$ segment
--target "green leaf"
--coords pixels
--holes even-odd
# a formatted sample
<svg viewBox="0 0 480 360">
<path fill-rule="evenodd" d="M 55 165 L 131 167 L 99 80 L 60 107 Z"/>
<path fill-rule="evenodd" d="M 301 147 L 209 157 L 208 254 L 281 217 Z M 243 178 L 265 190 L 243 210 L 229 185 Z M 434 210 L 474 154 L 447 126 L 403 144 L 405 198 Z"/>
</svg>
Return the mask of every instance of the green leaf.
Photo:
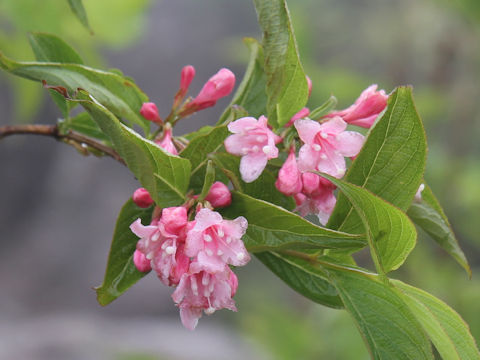
<svg viewBox="0 0 480 360">
<path fill-rule="evenodd" d="M 102 131 L 98 125 L 91 117 L 88 113 L 82 112 L 74 117 L 70 118 L 66 121 L 62 122 L 60 126 L 62 132 L 67 132 L 68 130 L 72 130 L 80 133 L 89 137 L 97 139 L 103 142 L 110 142 L 110 140 Z"/>
<path fill-rule="evenodd" d="M 343 308 L 343 304 L 335 287 L 329 283 L 328 277 L 321 271 L 304 260 L 271 252 L 255 253 L 257 258 L 275 274 L 293 289 L 314 302 L 333 308 Z"/>
<path fill-rule="evenodd" d="M 389 284 L 378 281 L 375 275 L 355 269 L 344 270 L 331 268 L 327 270 L 331 276 L 331 280 L 336 287 L 345 307 L 354 319 L 368 347 L 373 359 L 417 360 L 426 359 L 433 359 L 430 344 L 425 334 L 417 320 L 403 300 Z"/>
<path fill-rule="evenodd" d="M 252 252 L 271 250 L 299 248 L 359 248 L 365 245 L 364 237 L 335 231 L 318 226 L 295 214 L 275 205 L 262 200 L 256 199 L 248 195 L 233 191 L 232 194 L 232 205 L 222 210 L 222 214 L 226 217 L 232 219 L 242 215 L 248 220 L 248 228 L 246 233 L 243 238 L 247 249 Z"/>
<path fill-rule="evenodd" d="M 212 161 L 208 160 L 206 167 L 206 169 L 204 181 L 203 185 L 202 190 L 197 200 L 200 202 L 204 200 L 207 196 L 210 189 L 215 180 L 215 169 Z"/>
<path fill-rule="evenodd" d="M 300 61 L 297 46 L 289 13 L 285 0 L 254 0 L 259 22 L 263 32 L 264 67 L 267 78 L 267 84 L 266 91 L 268 99 L 267 107 L 269 120 L 272 125 L 280 127 L 286 124 L 294 114 L 304 107 L 308 99 L 308 86 L 303 68 Z"/>
<path fill-rule="evenodd" d="M 405 260 L 416 244 L 416 231 L 415 227 L 408 217 L 400 210 L 392 205 L 363 188 L 348 183 L 328 175 L 323 174 L 323 176 L 335 184 L 350 202 L 357 213 L 363 224 L 369 245 L 372 257 L 374 261 L 378 272 L 381 274 L 397 269 Z"/>
<path fill-rule="evenodd" d="M 35 55 L 36 60 L 40 62 L 48 62 L 71 63 L 84 65 L 83 61 L 76 51 L 60 38 L 52 34 L 36 32 L 28 33 L 28 38 L 32 49 Z"/>
<path fill-rule="evenodd" d="M 292 197 L 287 197 L 278 191 L 275 186 L 276 176 L 270 171 L 266 169 L 264 170 L 258 179 L 251 183 L 245 183 L 239 179 L 241 178 L 239 170 L 240 162 L 240 158 L 236 156 L 226 153 L 217 153 L 214 157 L 215 163 L 220 167 L 228 170 L 241 184 L 242 192 L 256 198 L 281 206 L 288 210 L 294 209 L 294 202 Z"/>
<path fill-rule="evenodd" d="M 468 360 L 480 359 L 480 354 L 478 350 L 474 339 L 471 334 L 468 326 L 458 314 L 445 303 L 424 291 L 408 285 L 394 279 L 393 282 L 403 300 L 408 306 L 432 341 L 442 358 L 446 360 Z"/>
<path fill-rule="evenodd" d="M 153 207 L 146 209 L 139 208 L 130 198 L 122 208 L 118 217 L 109 254 L 105 275 L 102 285 L 96 288 L 97 300 L 101 306 L 105 306 L 117 298 L 146 274 L 137 270 L 133 262 L 133 254 L 135 250 L 138 237 L 132 233 L 129 227 L 134 221 L 140 218 L 143 224 L 150 224 Z"/>
<path fill-rule="evenodd" d="M 334 109 L 337 104 L 337 100 L 335 96 L 332 95 L 327 101 L 318 107 L 311 111 L 308 117 L 313 120 L 318 120 L 322 117 L 327 114 Z"/>
<path fill-rule="evenodd" d="M 70 93 L 74 93 L 79 88 L 86 90 L 98 101 L 117 116 L 142 127 L 147 134 L 150 128 L 150 123 L 140 115 L 139 111 L 143 102 L 148 102 L 148 97 L 132 82 L 116 74 L 95 69 L 83 65 L 75 64 L 66 64 L 47 62 L 16 62 L 6 57 L 0 53 L 0 67 L 9 72 L 15 75 L 36 81 L 40 81 L 44 80 L 50 85 L 57 85 L 65 87 Z"/>
<path fill-rule="evenodd" d="M 89 24 L 88 18 L 84 7 L 82 3 L 82 0 L 68 0 L 68 2 L 72 11 L 83 26 L 93 34 L 93 31 Z"/>
<path fill-rule="evenodd" d="M 467 260 L 462 250 L 459 245 L 451 226 L 438 201 L 429 187 L 426 184 L 422 194 L 422 198 L 421 202 L 413 202 L 407 213 L 410 218 L 428 234 L 445 250 L 464 268 L 469 276 L 471 276 L 471 270 Z"/>
<path fill-rule="evenodd" d="M 345 181 L 365 188 L 404 211 L 409 207 L 416 192 L 422 180 L 425 167 L 427 147 L 423 126 L 414 106 L 411 88 L 407 87 L 398 87 L 389 97 L 387 110 L 370 131 L 365 144 L 346 175 Z M 361 220 L 352 207 L 345 196 L 339 195 L 337 204 L 326 227 L 352 233 L 360 233 L 364 232 Z"/>
<path fill-rule="evenodd" d="M 233 99 L 219 120 L 218 124 L 222 124 L 227 120 L 231 113 L 232 106 L 237 105 L 245 109 L 249 115 L 256 118 L 267 113 L 266 109 L 267 97 L 265 92 L 266 84 L 266 76 L 263 67 L 264 61 L 263 50 L 258 41 L 252 38 L 244 38 L 244 42 L 249 49 L 250 53 L 250 59 L 242 81 L 233 97 Z"/>
<path fill-rule="evenodd" d="M 110 112 L 84 91 L 78 91 L 78 97 L 81 104 L 96 122 L 104 133 L 110 137 L 115 149 L 125 161 L 128 167 L 150 194 L 158 206 L 162 207 L 179 206 L 184 200 L 190 178 L 191 165 L 188 160 L 168 153 L 151 141 L 147 140 L 134 131 L 123 124 Z"/>
</svg>

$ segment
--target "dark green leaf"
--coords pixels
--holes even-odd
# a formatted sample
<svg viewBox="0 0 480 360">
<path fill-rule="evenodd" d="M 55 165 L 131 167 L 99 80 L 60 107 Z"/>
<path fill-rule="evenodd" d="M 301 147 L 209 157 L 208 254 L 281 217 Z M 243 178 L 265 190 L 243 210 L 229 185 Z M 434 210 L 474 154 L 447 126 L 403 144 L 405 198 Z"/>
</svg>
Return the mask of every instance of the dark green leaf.
<svg viewBox="0 0 480 360">
<path fill-rule="evenodd" d="M 206 170 L 202 190 L 198 198 L 199 202 L 203 201 L 208 194 L 209 191 L 211 187 L 215 180 L 215 169 L 212 161 L 208 160 L 206 167 Z"/>
<path fill-rule="evenodd" d="M 327 175 L 322 175 L 337 186 L 340 190 L 350 202 L 361 220 L 365 229 L 372 257 L 379 273 L 385 273 L 398 268 L 405 260 L 416 244 L 416 230 L 413 224 L 410 220 L 402 211 L 363 188 L 346 182 Z"/>
<path fill-rule="evenodd" d="M 78 95 L 80 103 L 97 123 L 103 132 L 110 137 L 115 149 L 125 161 L 128 167 L 148 191 L 158 206 L 162 207 L 179 206 L 184 200 L 190 178 L 191 165 L 188 160 L 168 153 L 152 142 L 143 138 L 131 129 L 122 124 L 116 117 L 84 91 L 79 91 Z"/>
<path fill-rule="evenodd" d="M 16 62 L 9 59 L 0 53 L 0 67 L 9 72 L 15 75 L 37 81 L 45 80 L 50 85 L 57 85 L 65 87 L 71 95 L 79 88 L 86 90 L 98 101 L 117 116 L 133 123 L 140 125 L 147 134 L 149 131 L 150 123 L 140 115 L 139 111 L 143 102 L 148 102 L 148 97 L 132 82 L 116 74 L 99 70 L 76 64 L 46 63 L 48 62 Z"/>
<path fill-rule="evenodd" d="M 422 123 L 417 113 L 413 102 L 411 88 L 407 87 L 398 87 L 389 97 L 387 110 L 371 130 L 365 144 L 346 175 L 345 180 L 350 183 L 363 187 L 404 211 L 409 207 L 416 192 L 422 180 L 425 166 L 427 148 L 425 135 Z M 362 222 L 345 196 L 341 195 L 327 225 L 331 228 L 352 233 L 364 233 Z"/>
<path fill-rule="evenodd" d="M 143 209 L 135 205 L 133 201 L 129 199 L 122 208 L 117 220 L 109 254 L 106 271 L 102 285 L 96 288 L 97 296 L 97 300 L 101 306 L 105 306 L 117 298 L 121 295 L 146 274 L 137 270 L 133 262 L 133 254 L 135 250 L 138 237 L 132 233 L 129 227 L 134 221 L 140 218 L 143 224 L 150 224 L 153 208 Z"/>
<path fill-rule="evenodd" d="M 442 358 L 446 360 L 476 360 L 480 359 L 480 354 L 478 350 L 474 339 L 471 334 L 468 326 L 458 314 L 445 303 L 426 292 L 398 281 L 394 280 L 393 284 L 399 289 L 399 293 L 403 300 L 408 306 L 432 341 Z"/>
<path fill-rule="evenodd" d="M 84 65 L 83 61 L 74 49 L 57 36 L 51 34 L 36 32 L 27 34 L 32 49 L 35 55 L 36 60 L 40 62 L 48 62 L 71 63 Z"/>
<path fill-rule="evenodd" d="M 254 0 L 258 16 L 259 23 L 263 31 L 264 67 L 267 78 L 267 84 L 266 91 L 268 99 L 267 107 L 270 124 L 281 127 L 286 124 L 294 114 L 304 107 L 308 98 L 308 87 L 304 71 L 299 58 L 298 51 L 288 9 L 285 0 Z"/>
<path fill-rule="evenodd" d="M 109 142 L 110 140 L 102 131 L 98 125 L 91 117 L 88 113 L 82 112 L 76 116 L 69 119 L 61 124 L 61 131 L 64 132 L 71 130 L 78 132 L 89 137 L 97 139 L 103 142 Z"/>
<path fill-rule="evenodd" d="M 91 28 L 89 24 L 87 15 L 84 7 L 82 3 L 82 0 L 68 0 L 68 2 L 72 11 L 78 19 L 83 26 L 93 34 L 93 30 Z"/>
<path fill-rule="evenodd" d="M 451 226 L 438 201 L 429 187 L 425 184 L 425 188 L 422 193 L 422 198 L 421 202 L 413 202 L 407 213 L 410 218 L 428 234 L 445 250 L 465 269 L 469 276 L 471 276 L 471 270 L 467 260 L 462 250 L 459 245 Z"/>
<path fill-rule="evenodd" d="M 259 260 L 288 285 L 301 294 L 311 300 L 317 303 L 333 308 L 343 308 L 343 304 L 335 287 L 329 283 L 327 276 L 321 271 L 306 261 L 300 259 L 271 252 L 264 252 L 255 254 Z"/>
<path fill-rule="evenodd" d="M 417 360 L 426 359 L 433 359 L 430 344 L 422 328 L 403 300 L 390 285 L 379 281 L 376 276 L 356 269 L 343 270 L 331 268 L 327 270 L 331 276 L 331 280 L 336 287 L 345 307 L 354 319 L 369 349 L 373 359 Z"/>
<path fill-rule="evenodd" d="M 364 237 L 334 231 L 316 225 L 297 215 L 271 203 L 234 191 L 232 194 L 232 205 L 222 210 L 222 214 L 226 217 L 232 219 L 243 215 L 248 221 L 248 229 L 243 239 L 248 250 L 252 252 L 271 250 L 299 248 L 359 248 L 365 245 Z"/>
</svg>

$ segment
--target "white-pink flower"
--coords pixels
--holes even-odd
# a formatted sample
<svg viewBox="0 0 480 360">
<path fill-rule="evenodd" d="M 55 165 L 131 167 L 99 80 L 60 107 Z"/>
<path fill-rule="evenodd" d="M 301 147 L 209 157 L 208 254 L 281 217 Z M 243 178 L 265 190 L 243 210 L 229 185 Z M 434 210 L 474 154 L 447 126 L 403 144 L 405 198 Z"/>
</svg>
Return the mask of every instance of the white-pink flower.
<svg viewBox="0 0 480 360">
<path fill-rule="evenodd" d="M 267 164 L 268 160 L 278 157 L 278 150 L 275 144 L 283 140 L 268 128 L 267 119 L 265 116 L 261 116 L 258 120 L 252 117 L 245 117 L 232 122 L 228 126 L 229 131 L 233 133 L 224 142 L 227 152 L 241 157 L 240 168 L 240 172 L 243 180 L 248 183 L 252 182 L 260 176 Z"/>
<path fill-rule="evenodd" d="M 350 124 L 366 128 L 370 128 L 373 124 L 378 116 L 385 108 L 387 104 L 388 96 L 384 90 L 377 91 L 377 85 L 375 84 L 370 86 L 362 92 L 358 99 L 349 107 L 340 111 L 333 112 L 325 116 L 330 118 L 338 116 L 342 117 L 344 121 Z"/>
<path fill-rule="evenodd" d="M 205 208 L 199 211 L 195 218 L 195 226 L 187 233 L 185 252 L 188 256 L 197 258 L 197 262 L 204 267 L 204 270 L 213 273 L 222 271 L 226 264 L 237 266 L 242 266 L 248 263 L 250 259 L 250 255 L 247 251 L 241 238 L 244 235 L 248 225 L 247 220 L 243 217 L 239 217 L 234 220 L 224 220 L 220 214 L 209 209 Z"/>
<path fill-rule="evenodd" d="M 212 314 L 217 310 L 225 308 L 236 311 L 235 303 L 232 298 L 235 294 L 238 284 L 238 280 L 236 276 L 226 264 L 221 271 L 213 273 L 206 271 L 201 263 L 192 262 L 190 266 L 190 271 L 182 275 L 180 282 L 171 297 L 180 309 L 180 315 L 182 323 L 187 329 L 194 330 L 203 311 L 208 315 Z"/>
<path fill-rule="evenodd" d="M 327 173 L 335 177 L 341 178 L 345 173 L 346 169 L 346 165 L 344 157 L 352 157 L 358 154 L 364 142 L 364 136 L 357 132 L 349 131 L 345 131 L 347 124 L 339 117 L 335 117 L 321 124 L 315 121 L 309 119 L 299 120 L 295 121 L 295 126 L 301 139 L 305 144 L 300 148 L 298 163 L 301 172 L 314 170 Z"/>
</svg>

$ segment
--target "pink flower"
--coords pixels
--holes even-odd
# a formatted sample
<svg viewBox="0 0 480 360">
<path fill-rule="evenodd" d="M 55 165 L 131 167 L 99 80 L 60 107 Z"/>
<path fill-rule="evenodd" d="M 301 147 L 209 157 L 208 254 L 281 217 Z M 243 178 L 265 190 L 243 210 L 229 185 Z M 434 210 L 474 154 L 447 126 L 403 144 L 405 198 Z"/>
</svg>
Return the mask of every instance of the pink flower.
<svg viewBox="0 0 480 360">
<path fill-rule="evenodd" d="M 172 140 L 172 130 L 170 127 L 166 127 L 163 134 L 163 139 L 154 141 L 162 148 L 169 153 L 174 155 L 178 155 L 178 152 Z"/>
<path fill-rule="evenodd" d="M 229 206 L 232 202 L 231 193 L 227 186 L 221 182 L 218 181 L 213 183 L 205 199 L 215 208 L 220 208 Z"/>
<path fill-rule="evenodd" d="M 151 267 L 150 260 L 147 259 L 143 253 L 136 249 L 133 255 L 133 260 L 136 267 L 140 272 L 147 272 L 151 270 Z"/>
<path fill-rule="evenodd" d="M 301 119 L 308 117 L 308 116 L 310 113 L 309 108 L 305 107 L 304 107 L 292 117 L 288 123 L 283 126 L 285 127 L 289 127 L 294 124 L 295 121 Z"/>
<path fill-rule="evenodd" d="M 243 180 L 248 183 L 252 182 L 258 178 L 263 171 L 269 159 L 278 158 L 278 150 L 275 144 L 283 140 L 271 131 L 267 125 L 267 118 L 262 116 L 257 120 L 252 117 L 245 117 L 232 122 L 228 126 L 229 131 L 234 134 L 230 136 L 224 142 L 227 152 L 242 157 L 240 164 L 240 172 Z"/>
<path fill-rule="evenodd" d="M 197 262 L 204 267 L 204 269 L 212 273 L 221 271 L 226 264 L 237 266 L 242 266 L 249 262 L 250 256 L 246 250 L 243 242 L 240 238 L 244 235 L 248 225 L 247 220 L 243 217 L 239 217 L 234 220 L 224 220 L 220 214 L 211 210 L 204 208 L 199 211 L 195 218 L 197 224 L 187 233 L 185 253 L 191 257 L 197 257 Z"/>
<path fill-rule="evenodd" d="M 140 110 L 140 114 L 146 119 L 153 122 L 160 124 L 162 124 L 162 121 L 158 113 L 158 109 L 154 102 L 149 102 L 147 103 L 143 103 L 141 108 Z"/>
<path fill-rule="evenodd" d="M 225 308 L 229 309 L 233 311 L 237 311 L 233 297 L 236 291 L 238 284 L 238 280 L 236 276 L 226 264 L 220 272 L 212 273 L 204 270 L 203 266 L 199 263 L 193 262 L 190 267 L 189 273 L 183 274 L 178 286 L 171 297 L 180 309 L 180 315 L 182 323 L 188 330 L 194 330 L 203 311 L 208 315 L 212 314 L 217 310 Z"/>
<path fill-rule="evenodd" d="M 344 174 L 346 170 L 346 165 L 344 157 L 349 157 L 356 156 L 362 147 L 364 140 L 364 136 L 359 133 L 350 131 L 345 131 L 347 124 L 339 117 L 335 117 L 321 124 L 309 119 L 295 121 L 295 126 L 301 139 L 305 144 L 300 148 L 298 161 L 300 171 L 305 171 L 316 170 L 327 173 L 333 176 L 341 178 Z"/>
<path fill-rule="evenodd" d="M 330 118 L 338 116 L 342 117 L 344 121 L 350 124 L 366 128 L 370 128 L 373 124 L 378 116 L 385 108 L 387 104 L 388 94 L 387 96 L 384 90 L 377 91 L 377 85 L 375 84 L 364 90 L 354 104 L 344 110 L 333 112 L 325 116 Z"/>
<path fill-rule="evenodd" d="M 149 193 L 145 188 L 139 188 L 133 193 L 132 198 L 133 202 L 138 206 L 142 208 L 147 208 L 151 206 L 154 202 Z"/>
<path fill-rule="evenodd" d="M 188 108 L 195 109 L 195 111 L 201 110 L 209 107 L 214 106 L 219 99 L 228 95 L 232 92 L 235 84 L 235 75 L 228 69 L 222 68 L 206 82 L 195 99 L 187 105 Z"/>
<path fill-rule="evenodd" d="M 288 196 L 294 195 L 300 192 L 302 189 L 301 173 L 298 169 L 295 154 L 295 149 L 296 148 L 292 147 L 288 156 L 285 162 L 282 166 L 278 173 L 278 177 L 275 183 L 276 188 L 282 193 Z"/>
<path fill-rule="evenodd" d="M 316 215 L 322 225 L 326 224 L 336 204 L 336 199 L 333 193 L 336 187 L 331 182 L 312 173 L 305 173 L 301 175 L 304 185 L 303 192 L 295 195 L 294 198 L 296 202 L 297 206 L 296 210 L 303 216 L 310 214 Z"/>
</svg>

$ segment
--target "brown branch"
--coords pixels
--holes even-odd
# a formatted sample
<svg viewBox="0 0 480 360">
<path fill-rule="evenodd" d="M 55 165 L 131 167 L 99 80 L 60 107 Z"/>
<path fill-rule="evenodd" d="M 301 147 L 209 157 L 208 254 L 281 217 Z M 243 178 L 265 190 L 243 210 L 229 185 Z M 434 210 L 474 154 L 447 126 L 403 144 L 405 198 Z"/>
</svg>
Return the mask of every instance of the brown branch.
<svg viewBox="0 0 480 360">
<path fill-rule="evenodd" d="M 105 145 L 90 138 L 73 131 L 69 131 L 65 134 L 60 133 L 57 125 L 12 125 L 0 127 L 0 140 L 5 137 L 12 135 L 23 134 L 27 134 L 47 136 L 53 137 L 58 140 L 69 141 L 81 146 L 84 144 L 109 156 L 124 165 L 126 165 L 125 161 L 120 156 L 115 150 Z"/>
</svg>

